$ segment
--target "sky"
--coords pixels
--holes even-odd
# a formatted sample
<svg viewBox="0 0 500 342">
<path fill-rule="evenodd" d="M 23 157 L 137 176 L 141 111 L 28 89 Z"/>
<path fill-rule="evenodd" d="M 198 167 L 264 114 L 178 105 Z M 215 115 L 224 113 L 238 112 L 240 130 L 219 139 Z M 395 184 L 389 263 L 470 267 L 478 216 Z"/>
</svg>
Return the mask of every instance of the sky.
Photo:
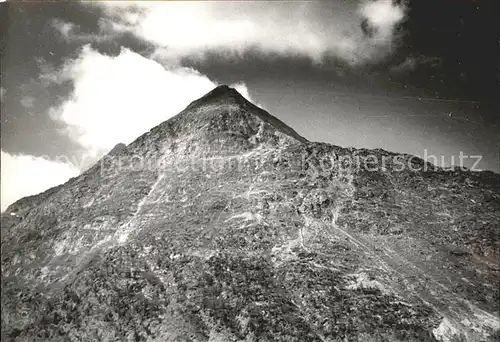
<svg viewBox="0 0 500 342">
<path fill-rule="evenodd" d="M 307 139 L 348 147 L 378 148 L 421 156 L 437 156 L 439 167 L 457 163 L 459 154 L 475 157 L 465 158 L 464 164 L 470 168 L 481 155 L 477 168 L 500 173 L 499 5 L 497 0 L 443 0 L 439 1 L 403 0 L 333 0 L 300 2 L 227 1 L 153 2 L 6 1 L 0 3 L 1 49 L 1 210 L 22 197 L 43 191 L 77 175 L 119 143 L 129 143 L 146 131 L 176 114 L 192 101 L 221 84 L 232 84 L 245 96 L 288 124 Z"/>
</svg>

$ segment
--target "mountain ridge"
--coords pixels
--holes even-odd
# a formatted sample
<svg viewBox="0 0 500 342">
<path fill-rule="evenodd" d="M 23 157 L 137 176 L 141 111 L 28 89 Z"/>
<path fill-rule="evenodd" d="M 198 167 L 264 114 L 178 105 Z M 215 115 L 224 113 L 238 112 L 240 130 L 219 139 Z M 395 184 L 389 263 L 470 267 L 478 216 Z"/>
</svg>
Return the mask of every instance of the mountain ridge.
<svg viewBox="0 0 500 342">
<path fill-rule="evenodd" d="M 278 122 L 278 126 L 286 126 L 287 130 L 291 131 L 291 136 L 304 143 L 314 143 L 301 136 L 290 127 L 261 108 L 256 106 L 247 100 L 235 89 L 227 85 L 219 85 L 211 91 L 200 98 L 189 103 L 184 110 L 177 114 L 174 118 L 180 115 L 184 112 L 200 104 L 214 99 L 215 98 L 227 96 L 231 97 L 241 104 L 242 103 L 246 106 L 250 105 L 265 113 L 264 116 L 268 116 L 274 118 L 270 121 Z M 38 194 L 35 194 L 21 198 L 9 206 L 5 211 L 5 213 L 11 213 L 16 211 L 14 207 L 19 206 L 16 203 L 25 201 L 27 199 L 42 195 L 45 193 L 50 193 L 58 189 L 62 184 L 50 188 Z M 368 151 L 372 151 L 386 153 L 391 153 L 395 155 L 404 155 L 412 157 L 421 158 L 411 155 L 392 152 L 377 148 L 373 149 L 357 148 L 352 147 L 352 149 Z M 128 146 L 122 143 L 118 143 L 113 149 L 108 152 L 108 155 L 114 155 L 118 154 Z M 433 165 L 429 165 L 429 169 L 440 170 L 448 170 L 461 167 L 456 166 L 446 167 L 444 168 Z M 476 171 L 466 170 L 470 172 L 482 172 L 486 174 L 499 174 L 489 170 Z M 160 124 L 155 127 L 153 129 L 161 125 Z M 467 170 L 463 166 L 462 169 Z M 8 208 L 12 206 L 12 210 Z"/>
</svg>

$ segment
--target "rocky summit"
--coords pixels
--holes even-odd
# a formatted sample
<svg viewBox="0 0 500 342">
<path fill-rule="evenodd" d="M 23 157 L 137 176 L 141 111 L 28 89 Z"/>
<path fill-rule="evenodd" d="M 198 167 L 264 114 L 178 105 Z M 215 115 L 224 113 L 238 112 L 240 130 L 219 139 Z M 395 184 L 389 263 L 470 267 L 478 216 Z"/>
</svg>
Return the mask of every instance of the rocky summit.
<svg viewBox="0 0 500 342">
<path fill-rule="evenodd" d="M 246 100 L 234 89 L 222 85 L 189 105 L 184 111 L 147 132 L 128 146 L 120 145 L 85 172 L 62 185 L 14 203 L 2 215 L 1 325 L 3 341 L 246 341 L 496 341 L 499 336 L 500 175 L 490 172 L 472 172 L 463 168 L 441 169 L 413 156 L 378 150 L 346 148 L 308 141 L 284 123 Z"/>
</svg>

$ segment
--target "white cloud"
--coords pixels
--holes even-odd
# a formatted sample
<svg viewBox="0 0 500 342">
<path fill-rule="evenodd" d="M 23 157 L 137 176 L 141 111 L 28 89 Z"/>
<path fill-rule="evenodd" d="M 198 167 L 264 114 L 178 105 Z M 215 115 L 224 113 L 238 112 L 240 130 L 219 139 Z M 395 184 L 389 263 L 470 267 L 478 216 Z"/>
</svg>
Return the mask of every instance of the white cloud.
<svg viewBox="0 0 500 342">
<path fill-rule="evenodd" d="M 60 33 L 63 38 L 68 39 L 69 39 L 75 30 L 75 24 L 57 19 L 52 20 L 52 26 Z"/>
<path fill-rule="evenodd" d="M 213 51 L 223 52 L 222 56 L 234 56 L 253 49 L 265 54 L 292 55 L 306 56 L 317 62 L 321 61 L 323 57 L 332 55 L 354 65 L 377 60 L 390 53 L 395 37 L 393 33 L 396 26 L 405 19 L 405 6 L 393 4 L 391 0 L 363 1 L 356 7 L 355 3 L 345 2 L 336 7 L 325 7 L 325 2 L 177 2 L 100 2 L 98 6 L 103 6 L 109 16 L 102 21 L 101 29 L 114 33 L 121 32 L 130 32 L 141 38 L 154 44 L 157 48 L 155 56 L 169 63 L 176 61 L 183 57 L 195 57 L 202 58 L 206 52 Z M 359 25 L 363 19 L 368 23 L 375 34 L 371 36 L 364 35 Z"/>
<path fill-rule="evenodd" d="M 60 161 L 52 161 L 45 158 L 26 155 L 13 155 L 1 150 L 1 210 L 2 212 L 11 204 L 23 197 L 36 194 L 42 192 L 51 187 L 58 185 L 79 174 L 79 170 L 71 164 Z"/>
<path fill-rule="evenodd" d="M 253 101 L 250 95 L 247 85 L 243 82 L 239 82 L 229 85 L 231 87 L 235 89 L 247 100 L 251 102 L 253 102 Z"/>
<path fill-rule="evenodd" d="M 117 35 L 113 34 L 106 33 L 107 29 L 101 25 L 105 24 L 104 20 L 100 24 L 100 33 L 98 34 L 85 33 L 81 32 L 80 27 L 76 24 L 58 19 L 53 19 L 51 23 L 52 27 L 57 31 L 64 40 L 68 41 L 91 42 L 98 42 L 107 41 L 113 39 Z"/>
<path fill-rule="evenodd" d="M 257 106 L 263 109 L 266 109 L 265 106 L 255 100 L 250 94 L 248 87 L 245 82 L 240 81 L 229 85 L 229 87 L 231 87 L 235 89 L 247 100 Z"/>
<path fill-rule="evenodd" d="M 217 85 L 209 79 L 193 69 L 179 67 L 167 69 L 158 63 L 126 49 L 122 49 L 121 53 L 115 57 L 103 55 L 86 45 L 77 58 L 66 62 L 63 68 L 47 75 L 43 75 L 43 79 L 55 82 L 72 81 L 74 90 L 70 97 L 59 106 L 51 110 L 52 117 L 66 125 L 66 133 L 91 153 L 96 154 L 108 151 L 120 142 L 127 144 L 151 128 L 164 121 L 181 111 L 192 101 L 202 96 Z"/>
<path fill-rule="evenodd" d="M 31 96 L 23 96 L 23 97 L 20 102 L 21 102 L 21 105 L 26 108 L 32 108 L 34 106 L 35 98 Z"/>
<path fill-rule="evenodd" d="M 441 65 L 442 61 L 439 57 L 429 56 L 418 56 L 416 57 L 412 56 L 408 56 L 403 62 L 398 65 L 393 66 L 390 70 L 391 72 L 400 73 L 411 72 L 415 70 L 420 66 L 435 67 Z"/>
<path fill-rule="evenodd" d="M 405 8 L 394 4 L 392 0 L 378 0 L 376 1 L 365 1 L 363 5 L 360 8 L 360 12 L 363 18 L 365 18 L 375 31 L 375 39 L 384 42 L 390 42 L 393 38 L 394 27 L 405 18 Z"/>
</svg>

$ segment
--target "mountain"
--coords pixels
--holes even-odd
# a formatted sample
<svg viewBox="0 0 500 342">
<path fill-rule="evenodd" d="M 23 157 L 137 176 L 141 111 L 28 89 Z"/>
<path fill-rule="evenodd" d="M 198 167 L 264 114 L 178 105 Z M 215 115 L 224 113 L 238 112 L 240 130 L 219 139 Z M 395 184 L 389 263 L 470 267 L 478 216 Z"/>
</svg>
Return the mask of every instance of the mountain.
<svg viewBox="0 0 500 342">
<path fill-rule="evenodd" d="M 244 99 L 236 90 L 222 85 L 189 105 L 183 112 L 147 132 L 128 146 L 120 146 L 79 176 L 58 187 L 12 204 L 2 216 L 1 244 L 2 248 L 2 341 L 412 341 L 495 341 L 499 330 L 500 175 L 490 172 L 473 172 L 461 169 L 445 170 L 433 166 L 416 157 L 377 150 L 346 148 L 308 141 L 283 122 Z"/>
</svg>

